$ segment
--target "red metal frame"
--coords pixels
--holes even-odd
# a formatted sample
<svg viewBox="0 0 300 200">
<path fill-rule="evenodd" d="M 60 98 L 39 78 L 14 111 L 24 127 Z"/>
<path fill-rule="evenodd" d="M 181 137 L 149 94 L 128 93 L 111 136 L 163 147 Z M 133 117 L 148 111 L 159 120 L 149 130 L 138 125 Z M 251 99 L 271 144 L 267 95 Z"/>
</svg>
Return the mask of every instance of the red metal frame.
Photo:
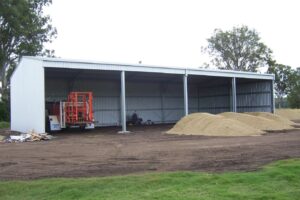
<svg viewBox="0 0 300 200">
<path fill-rule="evenodd" d="M 94 119 L 93 114 L 93 96 L 92 92 L 73 92 L 69 93 L 67 101 L 65 103 L 65 111 L 66 123 L 69 125 L 77 125 L 89 123 L 93 123 Z"/>
<path fill-rule="evenodd" d="M 52 115 L 54 115 L 59 116 L 60 114 L 60 103 L 58 102 L 54 102 L 52 106 L 52 109 L 51 109 L 49 114 Z"/>
</svg>

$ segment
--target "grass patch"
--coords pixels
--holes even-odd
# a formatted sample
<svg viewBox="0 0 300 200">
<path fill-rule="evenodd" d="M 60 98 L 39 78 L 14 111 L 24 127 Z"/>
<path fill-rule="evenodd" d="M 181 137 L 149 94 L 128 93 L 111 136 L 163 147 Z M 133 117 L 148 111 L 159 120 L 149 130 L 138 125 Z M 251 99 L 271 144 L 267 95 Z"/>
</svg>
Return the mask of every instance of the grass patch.
<svg viewBox="0 0 300 200">
<path fill-rule="evenodd" d="M 81 199 L 85 200 L 92 199 L 119 200 L 145 200 L 149 199 L 172 200 L 182 199 L 187 200 L 201 200 L 220 199 L 224 200 L 235 199 L 276 199 L 284 200 L 299 199 L 300 195 L 300 159 L 290 159 L 276 162 L 266 166 L 261 170 L 254 172 L 233 172 L 217 174 L 192 172 L 156 173 L 152 173 L 141 175 L 120 176 L 99 178 L 78 178 L 70 179 L 66 178 L 52 179 L 45 179 L 29 181 L 4 181 L 0 182 L 0 199 L 12 200 L 17 199 L 27 200 L 31 199 L 48 200 Z"/>
<path fill-rule="evenodd" d="M 5 121 L 0 121 L 0 129 L 9 128 L 10 128 L 10 123 Z"/>
</svg>

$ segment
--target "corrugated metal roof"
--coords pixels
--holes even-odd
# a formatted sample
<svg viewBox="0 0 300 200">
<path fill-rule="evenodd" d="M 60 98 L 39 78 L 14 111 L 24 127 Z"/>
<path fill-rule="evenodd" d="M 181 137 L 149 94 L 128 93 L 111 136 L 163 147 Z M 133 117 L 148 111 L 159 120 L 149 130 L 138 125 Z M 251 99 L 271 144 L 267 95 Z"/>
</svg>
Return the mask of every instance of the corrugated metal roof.
<svg viewBox="0 0 300 200">
<path fill-rule="evenodd" d="M 199 75 L 203 76 L 226 77 L 248 78 L 253 79 L 261 79 L 274 80 L 274 74 L 262 74 L 251 72 L 246 72 L 227 70 L 221 70 L 201 69 L 197 69 L 185 67 L 186 68 L 180 67 L 174 67 L 158 66 L 139 64 L 129 64 L 109 62 L 91 61 L 70 59 L 54 58 L 42 57 L 38 57 L 24 56 L 23 59 L 33 59 L 43 61 L 43 67 L 60 68 L 81 69 L 102 70 L 119 71 L 142 72 L 162 73 L 171 74 L 178 74 Z"/>
</svg>

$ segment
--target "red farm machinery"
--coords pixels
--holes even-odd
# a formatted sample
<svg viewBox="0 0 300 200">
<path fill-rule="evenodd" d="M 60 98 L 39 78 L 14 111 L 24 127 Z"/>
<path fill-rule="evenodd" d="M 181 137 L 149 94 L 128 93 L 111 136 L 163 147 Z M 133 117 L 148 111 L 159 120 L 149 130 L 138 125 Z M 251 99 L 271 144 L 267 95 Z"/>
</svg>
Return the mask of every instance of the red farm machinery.
<svg viewBox="0 0 300 200">
<path fill-rule="evenodd" d="M 60 130 L 65 128 L 76 127 L 83 129 L 90 129 L 94 128 L 93 104 L 93 96 L 92 92 L 70 92 L 67 99 L 68 100 L 52 103 L 48 107 L 49 117 L 48 115 L 49 123 L 49 127 L 50 131 L 55 131 Z"/>
</svg>

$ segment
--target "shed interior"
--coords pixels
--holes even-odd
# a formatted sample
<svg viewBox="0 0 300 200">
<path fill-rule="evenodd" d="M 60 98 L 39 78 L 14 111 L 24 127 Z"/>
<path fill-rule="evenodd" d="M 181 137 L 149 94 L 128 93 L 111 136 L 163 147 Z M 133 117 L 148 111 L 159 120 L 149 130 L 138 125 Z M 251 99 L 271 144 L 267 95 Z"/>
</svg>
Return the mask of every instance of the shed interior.
<svg viewBox="0 0 300 200">
<path fill-rule="evenodd" d="M 115 71 L 93 70 L 77 69 L 55 68 L 45 68 L 45 103 L 66 100 L 69 92 L 74 91 L 93 91 L 93 103 L 95 122 L 96 126 L 117 126 L 121 125 L 121 110 L 120 106 L 121 102 L 120 98 L 121 90 L 121 71 Z M 149 120 L 154 123 L 174 123 L 184 116 L 184 108 L 183 75 L 175 74 L 140 72 L 125 72 L 126 92 L 126 115 L 130 116 L 135 112 L 145 121 Z M 198 112 L 204 112 L 215 113 L 228 112 L 232 110 L 232 77 L 220 77 L 188 75 L 188 107 L 189 113 Z M 236 78 L 236 86 L 237 112 L 244 112 L 261 111 L 272 112 L 272 81 L 268 80 L 260 80 Z"/>
</svg>

